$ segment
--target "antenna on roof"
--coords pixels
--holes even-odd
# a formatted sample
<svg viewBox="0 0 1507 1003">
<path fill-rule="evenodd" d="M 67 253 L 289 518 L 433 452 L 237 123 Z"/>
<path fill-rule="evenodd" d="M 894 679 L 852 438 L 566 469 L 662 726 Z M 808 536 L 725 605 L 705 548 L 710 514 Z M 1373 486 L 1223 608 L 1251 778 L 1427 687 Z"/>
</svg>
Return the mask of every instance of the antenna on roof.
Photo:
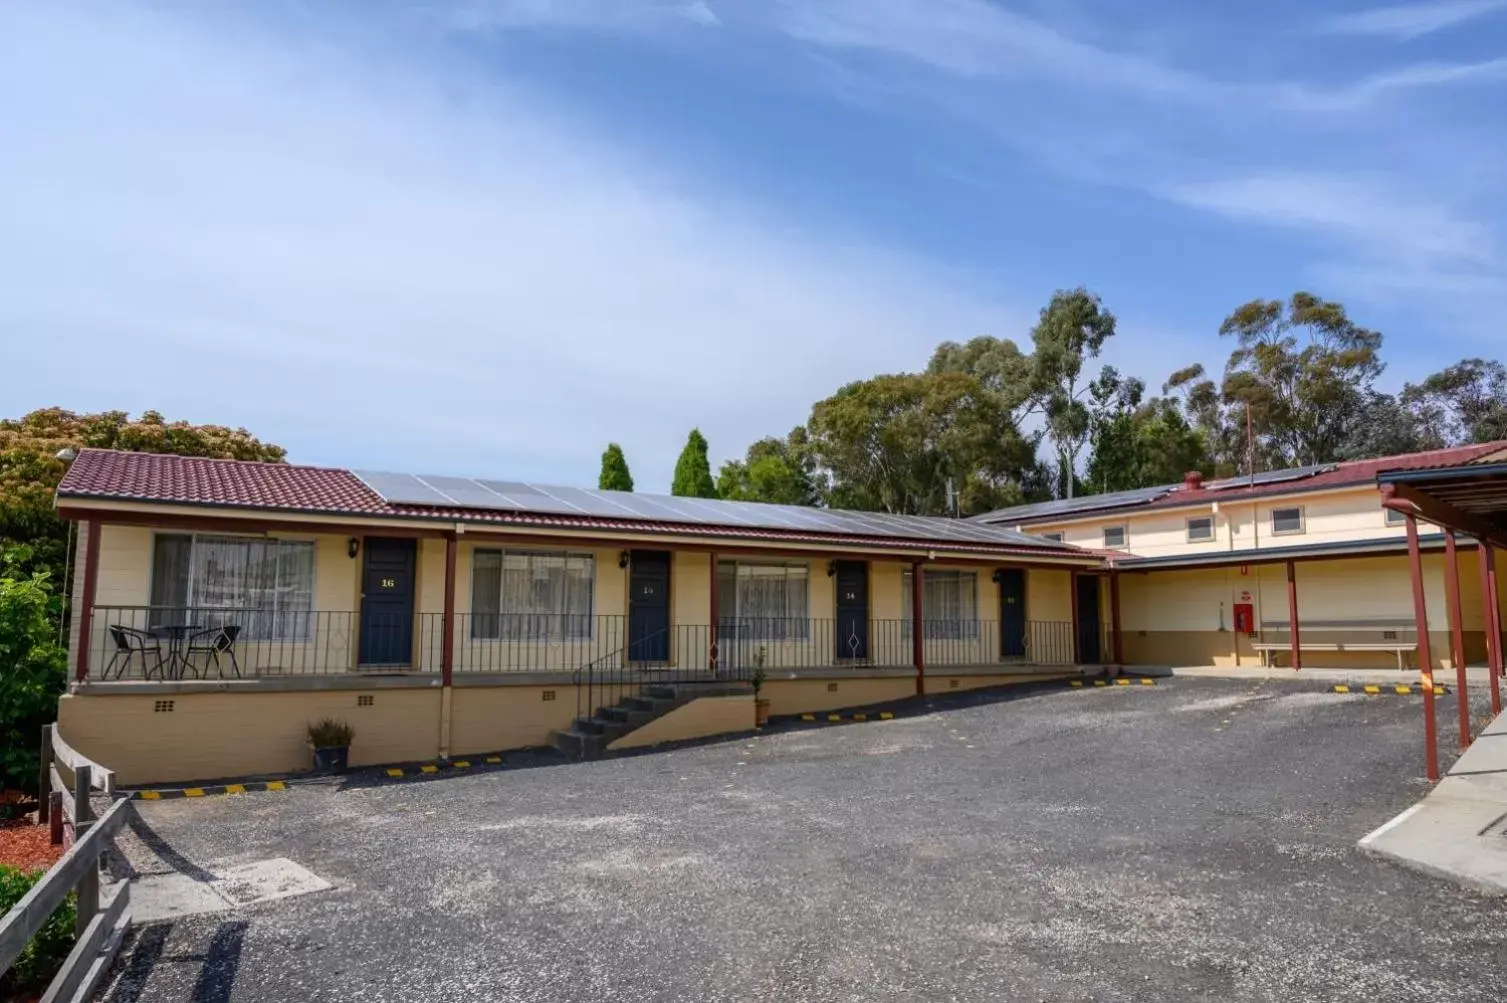
<svg viewBox="0 0 1507 1003">
<path fill-rule="evenodd" d="M 1256 452 L 1253 431 L 1253 425 L 1250 401 L 1246 400 L 1246 415 L 1247 446 L 1248 460 L 1248 471 L 1250 479 L 1250 486 L 1254 488 L 1256 472 Z"/>
</svg>

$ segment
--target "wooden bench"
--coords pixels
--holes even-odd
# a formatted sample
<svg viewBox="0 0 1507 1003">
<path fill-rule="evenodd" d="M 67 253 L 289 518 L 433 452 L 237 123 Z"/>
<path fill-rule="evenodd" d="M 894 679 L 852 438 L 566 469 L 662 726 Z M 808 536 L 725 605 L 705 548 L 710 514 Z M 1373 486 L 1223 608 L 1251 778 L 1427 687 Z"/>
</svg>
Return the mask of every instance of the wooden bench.
<svg viewBox="0 0 1507 1003">
<path fill-rule="evenodd" d="M 1413 621 L 1393 618 L 1299 621 L 1299 649 L 1305 651 L 1353 652 L 1390 652 L 1395 655 L 1398 669 L 1406 669 L 1405 656 L 1417 650 L 1417 632 Z M 1260 632 L 1252 644 L 1253 649 L 1261 654 L 1263 666 L 1271 666 L 1274 655 L 1292 651 L 1289 622 L 1281 621 L 1262 621 Z"/>
</svg>

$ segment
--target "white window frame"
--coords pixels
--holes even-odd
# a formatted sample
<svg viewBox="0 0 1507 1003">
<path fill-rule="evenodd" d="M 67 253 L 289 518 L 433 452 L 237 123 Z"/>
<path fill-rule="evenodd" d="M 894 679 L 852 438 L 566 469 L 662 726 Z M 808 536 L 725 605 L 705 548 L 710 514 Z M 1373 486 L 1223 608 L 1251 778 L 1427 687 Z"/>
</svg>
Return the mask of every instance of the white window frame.
<svg viewBox="0 0 1507 1003">
<path fill-rule="evenodd" d="M 978 638 L 979 624 L 979 595 L 978 574 L 975 570 L 939 569 L 932 570 L 923 569 L 923 640 L 972 640 Z M 942 579 L 971 582 L 972 594 L 973 618 L 950 620 L 928 616 L 925 608 L 926 600 L 925 585 Z M 912 621 L 909 614 L 914 609 L 913 600 L 914 577 L 911 569 L 907 568 L 902 573 L 902 602 L 906 615 L 902 622 L 902 638 L 909 639 L 912 635 Z"/>
<path fill-rule="evenodd" d="M 1186 540 L 1190 543 L 1213 542 L 1215 538 L 1214 516 L 1210 515 L 1205 516 L 1195 516 L 1186 518 Z M 1205 536 L 1194 536 L 1193 527 L 1194 522 L 1207 523 L 1209 533 Z"/>
<path fill-rule="evenodd" d="M 596 621 L 595 610 L 597 562 L 595 553 L 583 551 L 477 546 L 471 552 L 470 569 L 469 626 L 466 633 L 469 643 L 496 644 L 527 644 L 590 641 L 596 639 Z M 506 598 L 506 559 L 510 556 L 533 559 L 544 557 L 587 561 L 590 573 L 587 579 L 587 611 L 583 613 L 558 612 L 546 613 L 521 612 L 507 613 L 504 609 Z M 497 611 L 478 611 L 477 606 L 477 556 L 482 553 L 499 555 L 498 607 Z M 487 626 L 492 615 L 497 618 L 495 632 L 478 632 Z M 540 617 L 541 630 L 528 624 L 527 617 Z M 569 630 L 574 618 L 580 618 L 582 629 Z M 512 617 L 512 624 L 526 629 L 510 631 L 504 628 Z M 552 629 L 557 623 L 559 631 Z"/>
<path fill-rule="evenodd" d="M 1389 508 L 1384 508 L 1384 525 L 1389 528 L 1400 528 L 1407 526 L 1407 514 L 1398 510 Z"/>
<path fill-rule="evenodd" d="M 1273 507 L 1269 512 L 1269 519 L 1272 536 L 1286 536 L 1301 535 L 1306 533 L 1306 514 L 1302 505 L 1294 506 Z M 1277 525 L 1278 512 L 1294 512 L 1298 513 L 1298 524 L 1297 528 L 1279 529 Z"/>
<path fill-rule="evenodd" d="M 315 539 L 231 533 L 205 533 L 165 530 L 153 530 L 148 572 L 148 610 L 172 608 L 151 603 L 157 584 L 157 547 L 162 537 L 187 537 L 191 543 L 187 565 L 188 575 L 183 612 L 212 613 L 256 612 L 272 617 L 273 630 L 267 631 L 255 629 L 258 625 L 250 622 L 238 624 L 242 629 L 236 640 L 258 642 L 300 643 L 309 641 L 314 631 L 318 582 L 318 547 Z M 309 591 L 309 608 L 302 610 L 266 610 L 254 607 L 201 606 L 195 592 L 196 551 L 203 541 L 272 544 L 278 551 L 278 566 L 280 570 L 283 548 L 307 548 L 310 556 Z M 303 629 L 285 633 L 278 628 L 284 617 L 303 617 Z M 206 622 L 205 629 L 217 626 Z"/>
<path fill-rule="evenodd" d="M 811 617 L 812 575 L 810 562 L 771 560 L 729 560 L 718 560 L 715 572 L 720 576 L 724 567 L 731 566 L 733 570 L 733 615 L 729 619 L 718 610 L 719 630 L 719 641 L 725 638 L 734 642 L 750 641 L 772 643 L 791 642 L 806 643 L 811 639 Z M 738 572 L 744 568 L 782 569 L 787 588 L 794 572 L 799 571 L 804 578 L 805 610 L 799 614 L 773 618 L 745 617 L 742 612 L 743 600 L 741 587 L 744 577 Z M 754 628 L 745 632 L 745 624 Z"/>
<path fill-rule="evenodd" d="M 1122 524 L 1114 526 L 1109 526 L 1103 527 L 1101 536 L 1105 549 L 1127 549 L 1129 539 L 1128 524 Z M 1122 538 L 1120 543 L 1109 543 L 1109 533 L 1113 530 L 1119 530 Z"/>
</svg>

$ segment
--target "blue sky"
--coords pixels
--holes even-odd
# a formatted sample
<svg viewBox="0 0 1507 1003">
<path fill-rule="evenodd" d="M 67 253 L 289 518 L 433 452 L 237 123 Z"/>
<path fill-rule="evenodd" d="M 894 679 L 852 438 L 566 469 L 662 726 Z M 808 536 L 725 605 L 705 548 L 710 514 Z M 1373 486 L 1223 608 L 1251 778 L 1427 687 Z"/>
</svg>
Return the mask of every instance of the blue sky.
<svg viewBox="0 0 1507 1003">
<path fill-rule="evenodd" d="M 1358 321 L 1385 332 L 1392 387 L 1468 355 L 1501 356 L 1507 287 L 1500 236 L 1507 225 L 1507 0 L 1227 4 L 1069 0 L 512 0 L 211 5 L 16 3 L 0 5 L 0 327 L 7 372 L 0 413 L 43 407 L 146 409 L 248 427 L 304 461 L 590 484 L 607 440 L 622 442 L 642 489 L 663 490 L 690 425 L 704 429 L 716 462 L 805 419 L 811 403 L 853 378 L 922 367 L 937 341 L 989 334 L 1026 340 L 1036 312 L 1055 288 L 1088 285 L 1121 319 L 1106 359 L 1154 385 L 1187 361 L 1223 364 L 1217 325 L 1236 304 L 1304 288 L 1344 302 Z"/>
</svg>

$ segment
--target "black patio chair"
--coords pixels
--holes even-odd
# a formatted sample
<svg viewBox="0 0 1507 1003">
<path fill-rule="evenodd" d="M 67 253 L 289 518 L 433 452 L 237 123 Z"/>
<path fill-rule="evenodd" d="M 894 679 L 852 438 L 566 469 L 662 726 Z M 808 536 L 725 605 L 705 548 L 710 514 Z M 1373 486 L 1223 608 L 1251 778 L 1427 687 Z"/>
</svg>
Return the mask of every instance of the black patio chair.
<svg viewBox="0 0 1507 1003">
<path fill-rule="evenodd" d="M 139 660 L 143 678 L 150 678 L 153 668 L 160 675 L 163 670 L 164 655 L 158 638 L 149 632 L 121 625 L 109 625 L 108 629 L 115 645 L 115 650 L 103 670 L 102 679 L 109 680 L 112 669 L 116 673 L 115 678 L 120 679 L 131 669 L 133 662 Z"/>
<path fill-rule="evenodd" d="M 241 677 L 235 650 L 235 644 L 242 629 L 240 625 L 225 625 L 195 632 L 189 637 L 185 656 L 191 666 L 196 654 L 206 655 L 205 672 L 213 665 L 218 676 L 223 677 L 223 671 L 220 664 L 221 654 L 228 656 L 236 679 Z"/>
</svg>

